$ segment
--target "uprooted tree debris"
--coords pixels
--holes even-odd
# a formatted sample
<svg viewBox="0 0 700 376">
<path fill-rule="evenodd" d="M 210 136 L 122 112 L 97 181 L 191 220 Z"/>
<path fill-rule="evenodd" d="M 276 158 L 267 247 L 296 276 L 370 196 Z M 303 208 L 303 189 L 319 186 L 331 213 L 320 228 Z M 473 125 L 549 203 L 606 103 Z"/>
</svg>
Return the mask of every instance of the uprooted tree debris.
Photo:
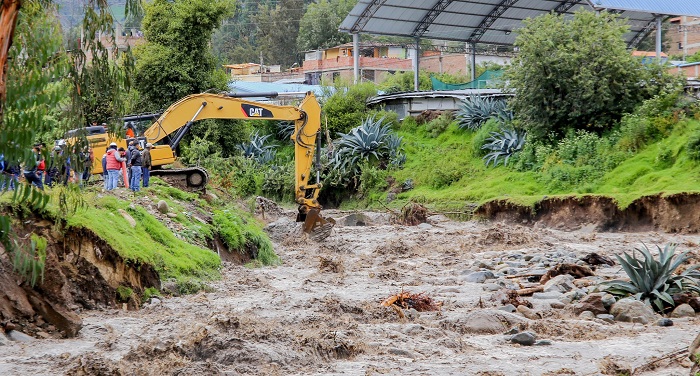
<svg viewBox="0 0 700 376">
<path fill-rule="evenodd" d="M 412 308 L 419 312 L 432 311 L 440 311 L 444 302 L 438 302 L 424 293 L 419 293 L 413 294 L 407 291 L 402 291 L 401 293 L 391 296 L 384 300 L 381 304 L 386 307 L 390 307 L 394 306 L 403 309 L 410 309 Z"/>
</svg>

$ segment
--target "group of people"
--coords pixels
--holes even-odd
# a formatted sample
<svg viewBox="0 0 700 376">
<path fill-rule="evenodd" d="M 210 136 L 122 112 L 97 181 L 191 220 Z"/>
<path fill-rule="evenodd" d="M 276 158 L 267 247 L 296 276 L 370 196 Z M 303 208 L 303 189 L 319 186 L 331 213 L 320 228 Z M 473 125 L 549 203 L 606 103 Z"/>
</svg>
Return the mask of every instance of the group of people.
<svg viewBox="0 0 700 376">
<path fill-rule="evenodd" d="M 141 185 L 145 188 L 149 186 L 150 172 L 152 165 L 152 161 L 150 153 L 153 144 L 147 143 L 143 149 L 137 141 L 130 141 L 127 150 L 122 147 L 117 148 L 117 144 L 113 142 L 110 144 L 102 158 L 102 165 L 104 174 L 105 190 L 109 191 L 117 188 L 119 184 L 119 180 L 120 176 L 128 175 L 127 181 L 130 189 L 134 192 L 140 191 Z M 125 173 L 122 169 L 126 169 Z"/>
<path fill-rule="evenodd" d="M 37 143 L 32 147 L 33 158 L 20 169 L 20 163 L 12 163 L 4 159 L 4 155 L 0 154 L 0 170 L 3 176 L 0 180 L 0 190 L 14 190 L 15 187 L 21 175 L 24 176 L 25 180 L 30 184 L 41 190 L 46 186 L 50 187 L 56 184 L 61 184 L 66 185 L 70 182 L 76 182 L 82 185 L 82 182 L 89 179 L 92 162 L 94 158 L 91 149 L 86 147 L 84 150 L 77 154 L 81 160 L 84 167 L 82 171 L 77 171 L 71 167 L 71 161 L 70 156 L 64 156 L 64 150 L 65 146 L 55 145 L 48 159 L 42 153 L 45 144 Z"/>
</svg>

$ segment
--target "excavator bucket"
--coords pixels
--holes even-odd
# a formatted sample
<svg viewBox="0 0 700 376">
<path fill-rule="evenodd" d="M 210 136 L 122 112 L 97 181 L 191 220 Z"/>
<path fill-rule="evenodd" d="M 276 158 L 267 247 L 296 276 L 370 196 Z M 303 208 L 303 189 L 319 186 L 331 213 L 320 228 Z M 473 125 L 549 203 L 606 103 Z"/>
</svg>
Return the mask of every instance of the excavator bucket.
<svg viewBox="0 0 700 376">
<path fill-rule="evenodd" d="M 320 214 L 320 209 L 316 208 L 310 208 L 306 214 L 306 218 L 303 225 L 303 231 L 308 234 L 313 241 L 321 241 L 329 237 L 335 224 L 335 220 L 332 218 L 325 219 Z"/>
</svg>

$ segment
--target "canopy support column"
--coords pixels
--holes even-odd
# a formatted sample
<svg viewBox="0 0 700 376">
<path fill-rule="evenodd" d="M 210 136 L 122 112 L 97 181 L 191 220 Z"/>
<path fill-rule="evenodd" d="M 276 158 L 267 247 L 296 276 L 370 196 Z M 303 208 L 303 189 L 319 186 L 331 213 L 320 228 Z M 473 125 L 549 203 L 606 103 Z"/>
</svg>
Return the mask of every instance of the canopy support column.
<svg viewBox="0 0 700 376">
<path fill-rule="evenodd" d="M 471 54 L 471 60 L 470 64 L 471 70 L 471 77 L 472 81 L 477 79 L 476 78 L 476 49 L 475 47 L 476 43 L 473 42 L 469 43 L 469 47 Z"/>
<path fill-rule="evenodd" d="M 420 38 L 416 37 L 415 40 L 416 46 L 415 44 L 414 63 L 414 91 L 419 91 L 420 85 L 419 81 L 420 63 Z"/>
<path fill-rule="evenodd" d="M 656 58 L 658 63 L 661 64 L 662 41 L 662 18 L 659 14 L 656 19 Z"/>
<path fill-rule="evenodd" d="M 360 61 L 359 52 L 359 46 L 360 38 L 359 33 L 352 34 L 353 40 L 353 63 L 354 83 L 356 84 L 360 82 L 359 71 L 359 59 Z"/>
</svg>

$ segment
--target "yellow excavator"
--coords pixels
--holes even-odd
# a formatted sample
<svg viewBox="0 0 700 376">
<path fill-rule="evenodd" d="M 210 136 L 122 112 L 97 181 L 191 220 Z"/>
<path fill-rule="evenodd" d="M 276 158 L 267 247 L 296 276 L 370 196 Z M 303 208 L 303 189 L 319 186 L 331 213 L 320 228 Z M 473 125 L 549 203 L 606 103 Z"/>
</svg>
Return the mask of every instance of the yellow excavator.
<svg viewBox="0 0 700 376">
<path fill-rule="evenodd" d="M 308 91 L 298 106 L 286 106 L 263 103 L 241 98 L 277 97 L 278 93 L 249 93 L 243 94 L 225 93 L 221 94 L 205 93 L 188 96 L 173 104 L 158 117 L 149 128 L 135 138 L 143 147 L 147 142 L 152 144 L 151 154 L 153 169 L 150 175 L 163 177 L 169 183 L 186 187 L 191 190 L 203 190 L 208 180 L 207 172 L 199 167 L 176 168 L 162 169 L 161 166 L 172 164 L 176 159 L 175 151 L 180 142 L 195 122 L 204 119 L 226 119 L 295 121 L 295 130 L 291 137 L 295 147 L 295 200 L 298 205 L 297 222 L 304 222 L 303 231 L 309 234 L 313 240 L 322 240 L 329 236 L 335 222 L 332 218 L 325 219 L 319 214 L 322 207 L 317 201 L 321 185 L 319 174 L 320 164 L 320 145 L 317 141 L 321 125 L 321 108 L 313 93 Z M 101 127 L 88 127 L 86 136 L 96 156 L 112 142 L 124 147 L 133 139 L 110 135 Z M 102 174 L 101 159 L 96 157 L 92 167 L 92 174 Z M 310 175 L 315 154 L 317 167 L 315 179 Z M 137 120 L 149 117 L 154 118 L 158 115 L 128 117 L 124 120 Z"/>
</svg>

